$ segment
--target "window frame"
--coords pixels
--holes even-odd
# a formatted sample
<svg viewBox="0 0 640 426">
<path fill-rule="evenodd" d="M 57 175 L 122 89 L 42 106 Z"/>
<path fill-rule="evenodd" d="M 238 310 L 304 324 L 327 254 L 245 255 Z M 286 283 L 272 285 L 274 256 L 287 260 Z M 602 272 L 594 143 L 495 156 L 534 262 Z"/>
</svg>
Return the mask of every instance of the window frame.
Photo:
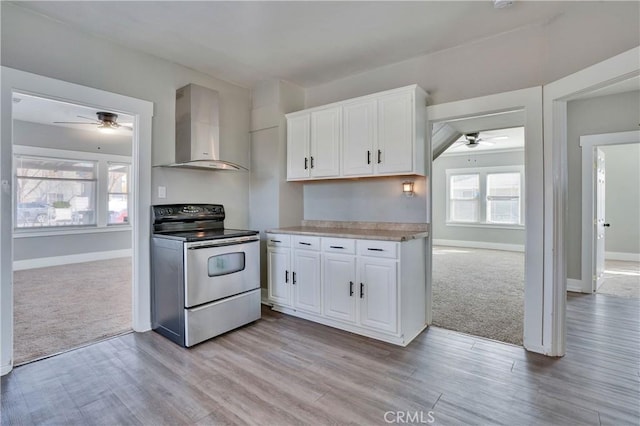
<svg viewBox="0 0 640 426">
<path fill-rule="evenodd" d="M 131 171 L 132 157 L 119 155 L 57 149 L 20 145 L 13 145 L 13 151 L 12 155 L 14 158 L 12 176 L 12 212 L 13 218 L 12 227 L 15 238 L 102 232 L 132 230 L 131 223 L 111 225 L 108 224 L 108 179 L 110 163 L 126 164 L 129 168 L 129 174 L 131 178 Z M 84 225 L 78 224 L 69 225 L 33 227 L 16 227 L 17 205 L 17 163 L 14 159 L 19 156 L 39 157 L 63 160 L 96 162 L 95 212 L 96 218 L 95 224 L 88 224 Z M 131 185 L 129 181 L 129 198 L 131 195 Z M 131 207 L 131 199 L 128 206 Z M 128 216 L 131 217 L 131 211 Z"/>
<path fill-rule="evenodd" d="M 445 226 L 472 227 L 506 229 L 524 229 L 525 219 L 525 174 L 524 165 L 510 165 L 506 166 L 481 167 L 445 169 L 446 183 L 446 209 Z M 487 176 L 491 174 L 499 174 L 502 173 L 520 173 L 520 188 L 519 203 L 520 221 L 516 224 L 505 224 L 487 221 Z M 471 175 L 476 174 L 479 176 L 480 188 L 478 200 L 479 206 L 479 210 L 478 221 L 473 222 L 459 221 L 451 221 L 451 176 Z"/>
</svg>

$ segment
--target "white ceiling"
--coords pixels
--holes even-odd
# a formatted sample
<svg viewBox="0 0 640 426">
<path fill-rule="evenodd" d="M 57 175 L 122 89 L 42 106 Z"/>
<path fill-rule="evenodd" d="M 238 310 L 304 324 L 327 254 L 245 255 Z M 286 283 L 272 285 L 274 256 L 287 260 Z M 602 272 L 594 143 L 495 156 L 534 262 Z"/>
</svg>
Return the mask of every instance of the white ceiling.
<svg viewBox="0 0 640 426">
<path fill-rule="evenodd" d="M 492 1 L 421 1 L 407 2 L 385 1 L 343 1 L 337 2 L 311 1 L 289 2 L 263 1 L 206 1 L 200 2 L 164 1 L 111 1 L 97 2 L 89 1 L 15 2 L 20 6 L 121 44 L 247 87 L 252 87 L 259 80 L 274 78 L 286 80 L 304 87 L 310 87 L 378 67 L 491 37 L 508 37 L 513 31 L 549 22 L 572 9 L 578 2 L 548 2 L 516 1 L 510 8 L 494 9 Z"/>
<path fill-rule="evenodd" d="M 93 108 L 40 97 L 14 92 L 12 106 L 12 118 L 18 120 L 39 123 L 48 125 L 65 127 L 91 131 L 98 131 L 97 126 L 85 124 L 55 123 L 58 122 L 84 122 L 88 123 L 97 122 L 97 118 L 96 113 L 101 110 Z M 131 124 L 133 121 L 133 117 L 123 114 L 118 114 L 117 122 L 120 124 Z M 122 127 L 113 131 L 114 133 L 131 135 L 131 131 Z"/>
</svg>

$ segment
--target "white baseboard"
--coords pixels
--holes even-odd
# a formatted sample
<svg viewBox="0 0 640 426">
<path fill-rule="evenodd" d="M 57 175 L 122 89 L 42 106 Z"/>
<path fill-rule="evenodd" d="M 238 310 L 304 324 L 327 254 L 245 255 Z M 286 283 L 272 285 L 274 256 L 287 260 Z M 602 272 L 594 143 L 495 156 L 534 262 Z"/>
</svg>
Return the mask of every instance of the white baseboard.
<svg viewBox="0 0 640 426">
<path fill-rule="evenodd" d="M 567 291 L 583 293 L 591 293 L 591 291 L 586 291 L 583 287 L 583 282 L 582 280 L 572 279 L 567 279 Z"/>
<path fill-rule="evenodd" d="M 439 245 L 456 247 L 475 248 L 486 249 L 499 250 L 520 252 L 524 252 L 524 245 L 510 244 L 494 243 L 490 242 L 474 241 L 453 240 L 439 239 L 433 239 L 433 246 Z"/>
<path fill-rule="evenodd" d="M 128 257 L 132 256 L 132 249 L 122 249 L 120 250 L 116 250 L 86 253 L 71 255 L 19 260 L 13 262 L 13 270 L 15 271 L 38 268 L 94 261 L 111 259 L 123 257 Z"/>
<path fill-rule="evenodd" d="M 0 367 L 0 376 L 3 376 L 7 374 L 12 371 L 13 367 L 12 365 L 4 365 Z"/>
<path fill-rule="evenodd" d="M 625 261 L 640 262 L 640 253 L 617 252 L 605 252 L 605 260 L 618 260 Z"/>
</svg>

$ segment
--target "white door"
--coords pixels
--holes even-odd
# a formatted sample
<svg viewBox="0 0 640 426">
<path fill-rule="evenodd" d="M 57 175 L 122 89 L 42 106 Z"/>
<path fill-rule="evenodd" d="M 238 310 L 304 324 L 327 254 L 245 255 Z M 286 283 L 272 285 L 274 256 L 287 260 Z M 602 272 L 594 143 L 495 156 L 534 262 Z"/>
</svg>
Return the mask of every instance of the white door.
<svg viewBox="0 0 640 426">
<path fill-rule="evenodd" d="M 397 329 L 397 262 L 392 260 L 362 257 L 358 259 L 358 286 L 357 290 L 360 303 L 360 324 L 373 329 L 395 333 Z"/>
<path fill-rule="evenodd" d="M 267 250 L 268 284 L 268 294 L 269 300 L 277 304 L 290 306 L 291 302 L 290 279 L 291 281 L 290 260 L 290 249 L 275 248 L 271 248 Z"/>
<path fill-rule="evenodd" d="M 309 161 L 310 131 L 310 114 L 293 117 L 287 119 L 287 179 L 295 179 L 308 178 L 310 170 Z"/>
<path fill-rule="evenodd" d="M 320 253 L 315 251 L 303 250 L 294 250 L 294 262 L 291 283 L 293 288 L 294 308 L 317 313 L 321 313 L 320 278 Z"/>
<path fill-rule="evenodd" d="M 339 154 L 341 134 L 341 107 L 336 107 L 313 112 L 311 114 L 311 135 L 309 164 L 311 177 L 337 177 L 340 173 Z"/>
<path fill-rule="evenodd" d="M 377 144 L 375 143 L 376 127 L 376 116 L 377 100 L 369 100 L 368 101 L 352 103 L 343 106 L 343 147 L 342 164 L 343 176 L 348 176 L 369 175 L 373 173 L 374 148 Z"/>
<path fill-rule="evenodd" d="M 356 264 L 354 256 L 334 254 L 324 254 L 323 269 L 324 315 L 331 318 L 349 322 L 356 322 L 356 301 L 358 296 L 356 278 Z"/>
<path fill-rule="evenodd" d="M 596 148 L 596 159 L 595 166 L 596 170 L 595 195 L 595 213 L 596 217 L 594 222 L 596 239 L 595 264 L 595 291 L 604 283 L 605 259 L 605 228 L 610 225 L 605 223 L 605 168 L 605 154 L 600 148 Z"/>
<path fill-rule="evenodd" d="M 413 93 L 402 93 L 383 97 L 378 100 L 378 148 L 375 153 L 375 162 L 376 172 L 380 174 L 411 172 L 413 163 L 414 128 L 413 115 Z"/>
</svg>

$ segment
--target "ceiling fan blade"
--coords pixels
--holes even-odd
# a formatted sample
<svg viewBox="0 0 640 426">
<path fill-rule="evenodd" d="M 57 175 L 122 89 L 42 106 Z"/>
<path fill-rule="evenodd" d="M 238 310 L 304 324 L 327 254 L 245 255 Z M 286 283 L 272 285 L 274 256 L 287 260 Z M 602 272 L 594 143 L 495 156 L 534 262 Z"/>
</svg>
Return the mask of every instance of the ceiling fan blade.
<svg viewBox="0 0 640 426">
<path fill-rule="evenodd" d="M 89 120 L 93 122 L 96 122 L 96 119 L 95 118 L 91 118 L 83 116 L 78 115 L 77 117 Z"/>
<path fill-rule="evenodd" d="M 88 122 L 73 122 L 59 121 L 55 121 L 54 124 L 77 124 L 92 125 L 96 125 L 100 123 Z"/>
</svg>

